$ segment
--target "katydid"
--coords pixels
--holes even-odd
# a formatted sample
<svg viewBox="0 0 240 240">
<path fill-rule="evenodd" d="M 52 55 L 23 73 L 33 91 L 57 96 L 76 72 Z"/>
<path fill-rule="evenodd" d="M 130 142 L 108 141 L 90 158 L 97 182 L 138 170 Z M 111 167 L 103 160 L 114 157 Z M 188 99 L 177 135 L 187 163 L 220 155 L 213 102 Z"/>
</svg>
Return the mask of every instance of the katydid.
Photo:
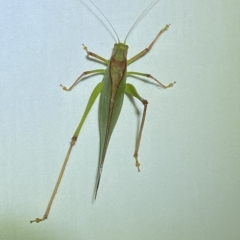
<svg viewBox="0 0 240 240">
<path fill-rule="evenodd" d="M 169 23 L 162 29 L 159 32 L 149 46 L 131 58 L 127 59 L 128 46 L 126 44 L 126 40 L 130 32 L 141 17 L 152 5 L 155 1 L 152 2 L 144 11 L 130 29 L 123 43 L 120 41 L 118 36 L 111 24 L 105 16 L 93 2 L 89 0 L 98 10 L 108 22 L 115 33 L 119 43 L 115 43 L 110 60 L 108 60 L 88 50 L 88 49 L 84 44 L 83 47 L 89 57 L 94 58 L 106 65 L 106 69 L 97 69 L 83 72 L 69 88 L 60 85 L 64 91 L 71 91 L 81 80 L 83 78 L 88 75 L 100 74 L 104 75 L 102 82 L 98 83 L 92 92 L 81 120 L 71 140 L 69 149 L 67 153 L 60 173 L 46 210 L 42 218 L 37 218 L 31 222 L 40 222 L 48 218 L 49 213 L 54 199 L 58 189 L 69 158 L 73 147 L 75 145 L 81 129 L 90 110 L 98 95 L 100 94 L 99 115 L 100 139 L 100 151 L 97 176 L 96 181 L 94 197 L 96 198 L 99 186 L 104 163 L 109 142 L 114 128 L 118 119 L 123 102 L 125 92 L 126 93 L 138 99 L 143 105 L 143 112 L 135 147 L 134 155 L 135 161 L 135 165 L 140 172 L 140 164 L 138 158 L 138 153 L 143 129 L 146 115 L 148 102 L 138 94 L 137 90 L 132 84 L 126 83 L 127 76 L 135 75 L 148 78 L 155 81 L 160 86 L 163 88 L 167 88 L 172 87 L 175 82 L 165 85 L 160 82 L 154 77 L 147 73 L 127 71 L 127 66 L 147 54 L 151 49 L 161 34 L 169 28 Z"/>
</svg>

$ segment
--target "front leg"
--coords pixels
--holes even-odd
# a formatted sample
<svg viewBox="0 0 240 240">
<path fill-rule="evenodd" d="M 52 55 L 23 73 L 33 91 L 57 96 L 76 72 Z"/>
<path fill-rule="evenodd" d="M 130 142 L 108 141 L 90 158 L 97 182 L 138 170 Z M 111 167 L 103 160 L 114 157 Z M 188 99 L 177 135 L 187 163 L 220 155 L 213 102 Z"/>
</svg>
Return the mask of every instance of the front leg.
<svg viewBox="0 0 240 240">
<path fill-rule="evenodd" d="M 133 57 L 128 60 L 127 63 L 128 65 L 140 58 L 147 54 L 151 49 L 155 43 L 162 33 L 166 31 L 169 28 L 170 24 L 167 24 L 164 28 L 160 30 L 160 31 L 155 38 L 151 43 L 149 46 L 139 53 Z"/>
<path fill-rule="evenodd" d="M 105 64 L 107 65 L 109 61 L 102 57 L 97 54 L 93 53 L 94 52 L 88 51 L 87 45 L 86 47 L 84 44 L 82 44 L 84 49 L 87 53 L 88 56 L 91 56 L 99 60 Z"/>
</svg>

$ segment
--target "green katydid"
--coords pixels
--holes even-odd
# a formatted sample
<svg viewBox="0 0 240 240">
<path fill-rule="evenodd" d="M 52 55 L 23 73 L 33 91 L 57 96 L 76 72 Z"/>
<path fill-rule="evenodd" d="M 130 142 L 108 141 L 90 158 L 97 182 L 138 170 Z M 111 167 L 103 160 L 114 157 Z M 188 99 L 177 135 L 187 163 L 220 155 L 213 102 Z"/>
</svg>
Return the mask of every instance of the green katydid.
<svg viewBox="0 0 240 240">
<path fill-rule="evenodd" d="M 71 140 L 69 149 L 66 155 L 61 171 L 45 212 L 42 218 L 37 218 L 31 222 L 40 222 L 48 218 L 49 213 L 54 199 L 58 189 L 69 158 L 73 147 L 75 145 L 81 129 L 90 110 L 98 95 L 100 94 L 99 115 L 100 137 L 100 154 L 95 189 L 95 199 L 96 199 L 106 154 L 111 135 L 118 119 L 124 99 L 124 92 L 136 98 L 141 101 L 144 107 L 143 113 L 134 151 L 135 165 L 140 172 L 140 164 L 138 158 L 138 154 L 143 128 L 145 120 L 148 102 L 138 94 L 137 90 L 132 84 L 126 83 L 126 79 L 128 76 L 135 75 L 148 78 L 155 81 L 160 86 L 163 88 L 168 88 L 173 86 L 174 82 L 166 86 L 148 73 L 134 72 L 127 72 L 127 66 L 142 57 L 149 52 L 161 34 L 169 28 L 169 23 L 162 29 L 159 32 L 149 46 L 131 58 L 127 60 L 128 47 L 126 44 L 126 40 L 130 32 L 141 17 L 153 4 L 157 0 L 155 0 L 148 6 L 131 27 L 123 43 L 121 43 L 117 34 L 111 24 L 105 16 L 93 2 L 89 0 L 98 10 L 108 22 L 115 33 L 119 43 L 115 43 L 110 60 L 108 60 L 88 50 L 84 44 L 83 47 L 89 57 L 95 58 L 107 66 L 107 69 L 97 69 L 83 72 L 69 88 L 59 85 L 66 91 L 70 91 L 80 82 L 82 78 L 88 75 L 100 74 L 104 75 L 102 82 L 98 83 L 92 92 L 81 120 Z"/>
</svg>

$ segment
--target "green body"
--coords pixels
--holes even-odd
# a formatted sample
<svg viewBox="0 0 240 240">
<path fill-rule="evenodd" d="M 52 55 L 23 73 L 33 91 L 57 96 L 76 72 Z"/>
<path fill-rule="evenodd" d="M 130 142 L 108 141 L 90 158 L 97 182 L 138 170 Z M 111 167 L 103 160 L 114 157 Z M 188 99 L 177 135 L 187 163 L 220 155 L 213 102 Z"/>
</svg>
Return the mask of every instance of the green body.
<svg viewBox="0 0 240 240">
<path fill-rule="evenodd" d="M 127 73 L 127 45 L 120 43 L 114 45 L 113 53 L 110 60 L 106 70 L 103 78 L 102 83 L 103 84 L 100 98 L 99 111 L 100 140 L 100 150 L 99 169 L 98 173 L 96 189 L 98 188 L 99 183 L 102 170 L 105 158 L 108 145 L 110 138 L 119 116 L 122 107 L 125 89 Z"/>
</svg>

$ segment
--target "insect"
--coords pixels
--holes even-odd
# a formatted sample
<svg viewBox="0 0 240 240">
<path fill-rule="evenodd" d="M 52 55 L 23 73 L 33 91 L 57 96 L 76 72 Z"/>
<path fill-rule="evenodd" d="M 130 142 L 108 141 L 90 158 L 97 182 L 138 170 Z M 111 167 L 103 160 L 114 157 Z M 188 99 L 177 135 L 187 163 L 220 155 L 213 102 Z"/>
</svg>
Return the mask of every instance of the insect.
<svg viewBox="0 0 240 240">
<path fill-rule="evenodd" d="M 84 44 L 83 47 L 89 57 L 94 58 L 106 65 L 106 69 L 97 69 L 83 72 L 69 88 L 59 85 L 66 91 L 71 91 L 85 76 L 97 74 L 102 74 L 103 78 L 102 82 L 98 83 L 92 92 L 81 120 L 71 140 L 69 149 L 66 155 L 61 171 L 45 212 L 42 218 L 37 218 L 31 222 L 40 222 L 47 219 L 53 202 L 58 189 L 69 158 L 73 147 L 75 145 L 81 129 L 90 110 L 98 95 L 100 94 L 99 115 L 100 137 L 100 154 L 95 189 L 95 199 L 96 199 L 108 146 L 111 136 L 119 116 L 123 102 L 125 92 L 126 93 L 138 99 L 143 105 L 143 113 L 134 151 L 135 165 L 140 172 L 140 164 L 138 158 L 138 153 L 147 110 L 148 101 L 141 97 L 138 93 L 136 89 L 132 84 L 126 83 L 127 77 L 133 75 L 148 78 L 155 81 L 160 86 L 165 89 L 173 86 L 175 82 L 165 85 L 160 82 L 154 77 L 147 73 L 129 71 L 127 73 L 127 66 L 147 54 L 151 49 L 161 34 L 169 28 L 169 23 L 162 29 L 159 32 L 149 46 L 131 58 L 127 59 L 128 46 L 126 44 L 126 40 L 130 32 L 141 17 L 152 5 L 155 1 L 152 2 L 143 12 L 131 27 L 123 43 L 119 39 L 118 35 L 109 21 L 96 5 L 90 0 L 89 0 L 98 10 L 108 22 L 115 33 L 119 43 L 115 43 L 110 60 L 108 60 L 88 50 L 88 49 Z"/>
</svg>

